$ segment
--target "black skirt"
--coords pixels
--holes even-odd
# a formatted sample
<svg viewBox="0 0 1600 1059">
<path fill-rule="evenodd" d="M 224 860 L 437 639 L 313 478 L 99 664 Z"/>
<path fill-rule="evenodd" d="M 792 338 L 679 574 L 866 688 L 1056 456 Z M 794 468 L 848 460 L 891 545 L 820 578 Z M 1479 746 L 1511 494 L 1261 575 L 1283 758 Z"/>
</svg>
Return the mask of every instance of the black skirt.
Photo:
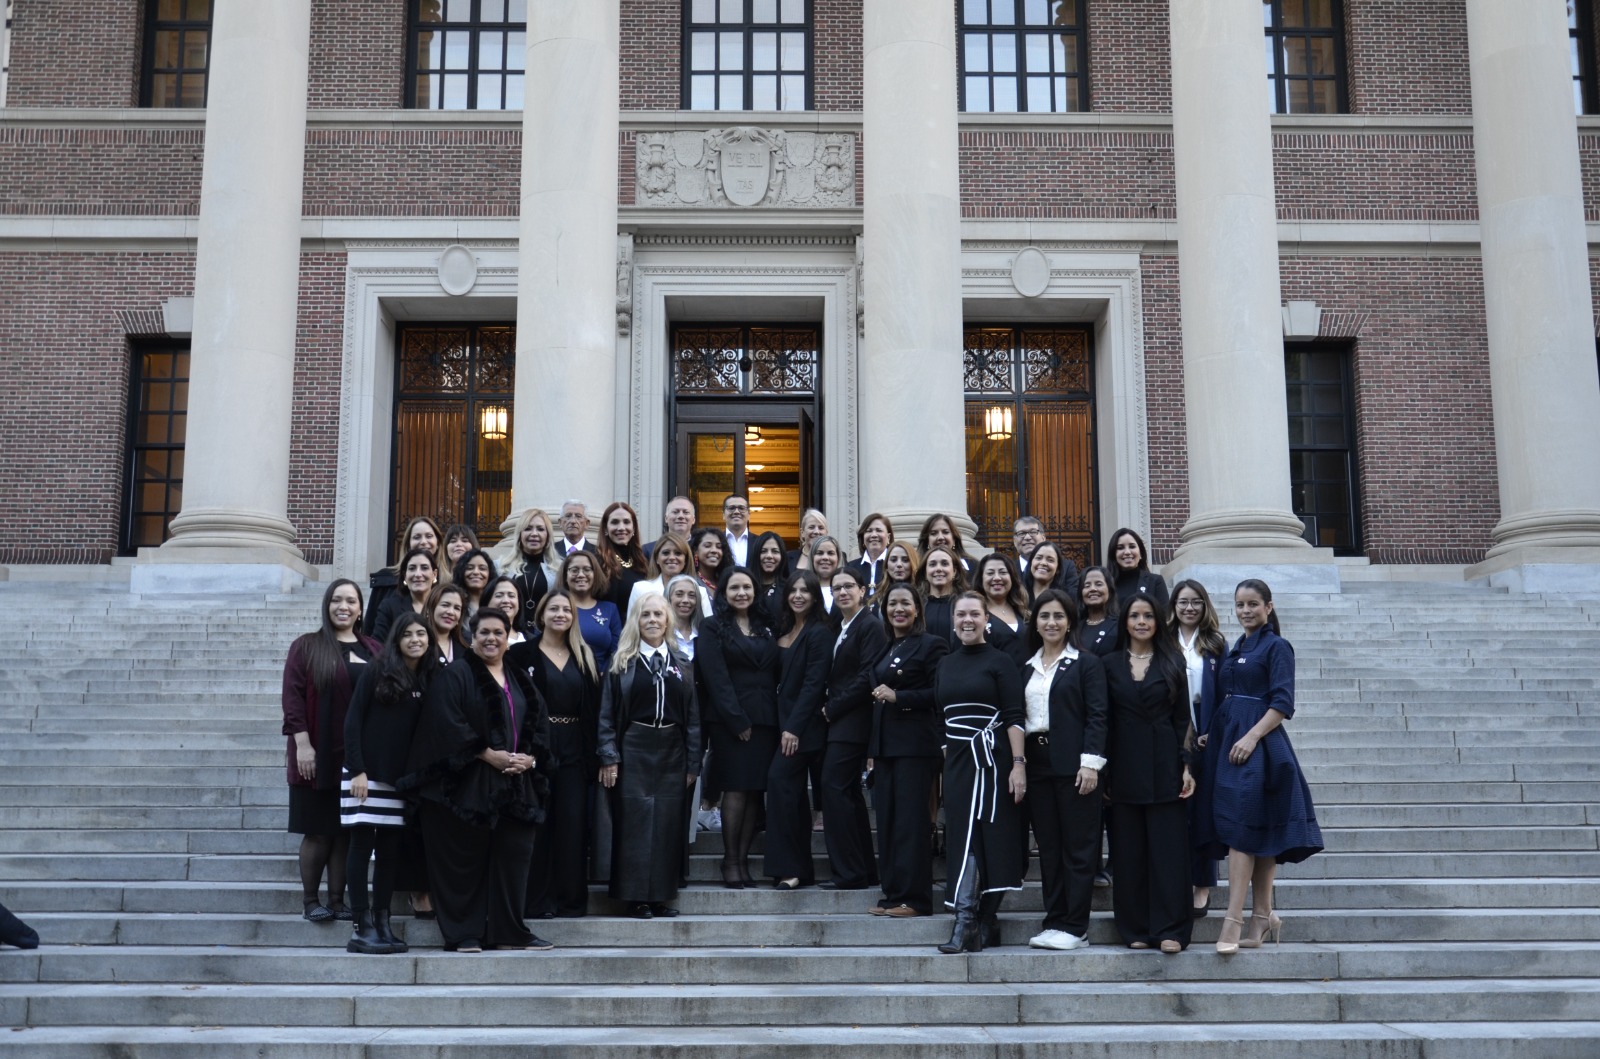
<svg viewBox="0 0 1600 1059">
<path fill-rule="evenodd" d="M 766 791 L 769 769 L 778 749 L 778 729 L 772 725 L 752 725 L 750 740 L 741 740 L 727 725 L 716 723 L 707 726 L 719 785 L 725 791 Z"/>
<path fill-rule="evenodd" d="M 288 832 L 309 836 L 338 836 L 342 830 L 340 795 L 338 787 L 325 790 L 304 786 L 289 786 L 289 797 Z"/>
<path fill-rule="evenodd" d="M 968 859 L 976 859 L 981 893 L 1021 889 L 1027 862 L 1024 819 L 1007 788 L 1011 755 L 997 709 L 979 703 L 955 703 L 944 707 L 946 750 L 943 797 L 946 811 L 947 907 L 954 907 Z"/>
<path fill-rule="evenodd" d="M 677 897 L 687 842 L 685 805 L 690 792 L 685 782 L 688 771 L 683 731 L 679 726 L 657 728 L 635 722 L 624 731 L 619 749 L 620 763 L 617 784 L 609 791 L 612 813 L 612 858 L 609 893 L 612 898 L 629 903 L 664 903 Z"/>
</svg>

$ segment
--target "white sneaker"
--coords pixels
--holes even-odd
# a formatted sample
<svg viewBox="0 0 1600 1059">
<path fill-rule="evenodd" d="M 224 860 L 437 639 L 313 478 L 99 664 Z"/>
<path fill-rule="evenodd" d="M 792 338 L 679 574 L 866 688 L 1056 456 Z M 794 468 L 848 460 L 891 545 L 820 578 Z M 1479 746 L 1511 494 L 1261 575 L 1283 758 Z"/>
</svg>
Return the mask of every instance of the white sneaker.
<svg viewBox="0 0 1600 1059">
<path fill-rule="evenodd" d="M 1068 951 L 1087 946 L 1089 942 L 1086 936 L 1077 936 L 1063 931 L 1051 929 L 1046 930 L 1030 939 L 1029 943 L 1031 947 L 1061 951 Z"/>
<path fill-rule="evenodd" d="M 701 830 L 716 832 L 722 831 L 722 822 L 719 807 L 710 809 L 698 811 L 696 817 L 697 827 Z"/>
</svg>

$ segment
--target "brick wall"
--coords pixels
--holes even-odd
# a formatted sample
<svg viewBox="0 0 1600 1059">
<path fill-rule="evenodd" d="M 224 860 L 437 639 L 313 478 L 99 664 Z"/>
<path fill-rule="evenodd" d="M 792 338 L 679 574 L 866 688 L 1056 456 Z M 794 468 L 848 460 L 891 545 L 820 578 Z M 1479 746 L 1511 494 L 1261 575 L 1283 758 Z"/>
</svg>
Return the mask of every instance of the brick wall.
<svg viewBox="0 0 1600 1059">
<path fill-rule="evenodd" d="M 15 5 L 7 105 L 21 107 L 126 107 L 136 105 L 142 56 L 142 0 L 96 0 L 92 5 L 80 0 L 23 0 Z"/>
<path fill-rule="evenodd" d="M 681 18 L 682 0 L 623 0 L 620 12 L 620 105 L 623 110 L 674 110 L 678 108 L 681 94 L 680 74 L 682 33 Z"/>
<path fill-rule="evenodd" d="M 862 103 L 862 0 L 814 0 L 814 104 L 817 111 L 860 111 Z"/>
<path fill-rule="evenodd" d="M 410 0 L 312 0 L 309 64 L 308 106 L 312 109 L 341 109 L 398 108 L 403 102 L 407 15 Z"/>
<path fill-rule="evenodd" d="M 204 131 L 199 127 L 172 129 L 111 128 L 101 129 L 0 126 L 0 214 L 132 215 L 191 215 L 198 212 Z"/>
<path fill-rule="evenodd" d="M 516 216 L 519 208 L 521 130 L 515 128 L 379 130 L 312 129 L 307 136 L 303 209 L 307 216 Z"/>
<path fill-rule="evenodd" d="M 342 371 L 346 256 L 342 253 L 308 253 L 301 256 L 299 307 L 294 380 L 294 418 L 291 436 L 289 518 L 298 531 L 297 544 L 311 563 L 332 563 L 339 433 L 339 401 Z"/>
<path fill-rule="evenodd" d="M 1477 218 L 1475 165 L 1471 135 L 1421 135 L 1380 133 L 1332 134 L 1281 132 L 1274 137 L 1274 164 L 1277 206 L 1280 218 L 1306 220 L 1402 220 L 1473 221 Z"/>
<path fill-rule="evenodd" d="M 1090 56 L 1089 74 L 1091 109 L 1098 112 L 1166 113 L 1171 111 L 1169 19 L 1168 0 L 1089 0 L 1087 7 Z"/>
<path fill-rule="evenodd" d="M 1350 110 L 1356 114 L 1469 114 L 1472 108 L 1467 43 L 1465 0 L 1344 0 Z"/>
<path fill-rule="evenodd" d="M 0 351 L 0 541 L 0 562 L 107 562 L 117 549 L 123 491 L 129 350 L 119 311 L 158 309 L 163 299 L 192 293 L 193 256 L 185 254 L 130 253 L 117 255 L 0 253 Z"/>
</svg>

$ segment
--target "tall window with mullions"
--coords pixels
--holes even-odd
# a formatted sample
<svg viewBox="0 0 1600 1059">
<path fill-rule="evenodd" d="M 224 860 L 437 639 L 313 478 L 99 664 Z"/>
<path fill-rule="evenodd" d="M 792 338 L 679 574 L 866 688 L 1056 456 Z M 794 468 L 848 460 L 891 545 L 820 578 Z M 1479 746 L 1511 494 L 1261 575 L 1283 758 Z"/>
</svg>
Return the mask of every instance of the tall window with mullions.
<svg viewBox="0 0 1600 1059">
<path fill-rule="evenodd" d="M 526 47 L 527 0 L 410 0 L 410 15 L 406 104 L 417 109 L 468 110 L 518 110 L 523 108 Z"/>
<path fill-rule="evenodd" d="M 154 108 L 200 108 L 206 105 L 207 80 L 212 13 L 210 0 L 151 0 L 146 7 L 143 73 L 140 91 L 141 105 Z"/>
<path fill-rule="evenodd" d="M 736 111 L 802 111 L 812 107 L 812 0 L 684 0 L 683 11 L 682 101 L 685 109 Z"/>
<path fill-rule="evenodd" d="M 1314 546 L 1332 548 L 1337 555 L 1361 555 L 1360 518 L 1355 421 L 1350 348 L 1345 344 L 1298 343 L 1285 345 L 1285 360 L 1293 511 L 1306 525 L 1306 537 Z"/>
<path fill-rule="evenodd" d="M 1274 113 L 1342 113 L 1349 110 L 1345 64 L 1343 0 L 1262 0 L 1270 111 Z"/>
<path fill-rule="evenodd" d="M 1089 110 L 1085 0 L 960 0 L 960 21 L 961 109 L 968 112 L 1072 112 Z"/>
<path fill-rule="evenodd" d="M 140 342 L 131 353 L 127 457 L 120 552 L 132 556 L 140 547 L 158 547 L 167 540 L 171 521 L 181 510 L 186 438 L 186 420 L 190 354 L 188 341 Z"/>
<path fill-rule="evenodd" d="M 1600 113 L 1600 93 L 1597 89 L 1595 73 L 1596 61 L 1596 45 L 1594 33 L 1594 0 L 1566 0 L 1569 46 L 1569 58 L 1573 87 L 1575 111 L 1578 115 Z"/>
</svg>

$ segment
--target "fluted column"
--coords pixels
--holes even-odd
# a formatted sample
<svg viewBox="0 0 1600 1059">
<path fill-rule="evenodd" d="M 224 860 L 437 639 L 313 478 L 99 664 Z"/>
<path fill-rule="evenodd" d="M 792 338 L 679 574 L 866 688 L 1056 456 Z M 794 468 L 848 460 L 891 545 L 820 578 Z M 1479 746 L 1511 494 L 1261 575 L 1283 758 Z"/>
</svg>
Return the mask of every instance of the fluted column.
<svg viewBox="0 0 1600 1059">
<path fill-rule="evenodd" d="M 258 577 L 272 581 L 274 564 L 306 571 L 287 512 L 298 294 L 310 0 L 220 0 L 214 5 L 197 248 L 183 502 L 167 543 L 141 557 L 156 564 L 229 564 L 261 567 Z M 194 587 L 203 587 L 203 571 L 147 570 L 145 581 L 199 578 Z M 255 584 L 250 572 L 218 571 L 218 583 Z"/>
<path fill-rule="evenodd" d="M 1223 566 L 1213 581 L 1231 591 L 1233 571 L 1247 567 L 1285 581 L 1305 581 L 1307 571 L 1266 571 L 1265 566 L 1323 563 L 1303 587 L 1338 587 L 1330 551 L 1312 549 L 1302 537 L 1303 525 L 1291 511 L 1291 485 L 1270 117 L 1263 88 L 1261 5 L 1253 0 L 1171 0 L 1170 13 L 1176 200 L 1187 428 L 1190 513 L 1171 569 Z"/>
<path fill-rule="evenodd" d="M 619 0 L 542 0 L 529 6 L 521 185 L 517 350 L 513 452 L 512 521 L 530 506 L 540 506 L 555 519 L 564 499 L 585 499 L 593 510 L 613 496 L 615 470 L 617 191 L 619 119 Z"/>
<path fill-rule="evenodd" d="M 1529 590 L 1600 586 L 1600 418 L 1590 274 L 1576 124 L 1568 62 L 1569 41 L 1563 5 L 1542 0 L 1469 0 L 1467 8 L 1480 226 L 1501 516 L 1493 534 L 1495 544 L 1475 575 Z"/>
<path fill-rule="evenodd" d="M 860 366 L 861 424 L 858 453 L 862 503 L 889 516 L 897 536 L 913 537 L 927 515 L 939 510 L 957 517 L 969 539 L 976 530 L 966 512 L 958 135 L 954 11 L 948 0 L 865 0 L 863 126 L 865 178 L 863 214 L 864 334 Z"/>
</svg>

